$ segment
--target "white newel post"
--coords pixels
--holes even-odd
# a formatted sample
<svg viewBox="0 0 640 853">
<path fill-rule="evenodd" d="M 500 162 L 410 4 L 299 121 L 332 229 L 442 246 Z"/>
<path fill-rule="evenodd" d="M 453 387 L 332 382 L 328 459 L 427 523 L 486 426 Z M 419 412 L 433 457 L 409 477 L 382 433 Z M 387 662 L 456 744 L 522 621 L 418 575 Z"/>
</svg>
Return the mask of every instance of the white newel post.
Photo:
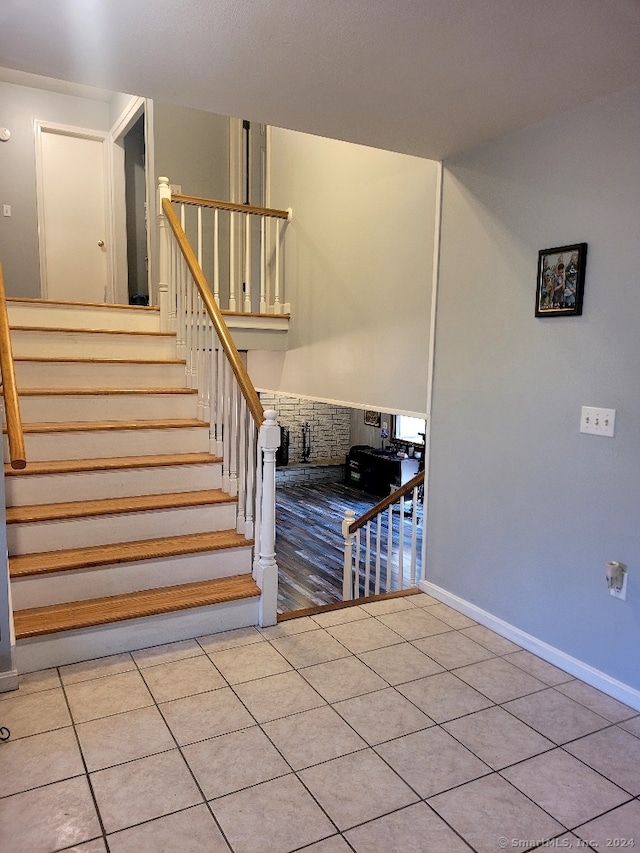
<svg viewBox="0 0 640 853">
<path fill-rule="evenodd" d="M 169 179 L 165 177 L 158 177 L 158 214 L 159 236 L 159 272 L 158 295 L 158 305 L 160 312 L 160 325 L 161 331 L 169 331 L 169 237 L 166 219 L 162 207 L 163 199 L 171 200 L 171 191 L 169 185 Z"/>
<path fill-rule="evenodd" d="M 355 520 L 355 512 L 349 509 L 345 511 L 345 517 L 342 522 L 342 531 L 345 541 L 343 571 L 343 600 L 346 601 L 353 599 L 354 580 L 353 575 L 353 547 L 356 534 L 349 532 L 349 528 Z"/>
<path fill-rule="evenodd" d="M 275 625 L 277 620 L 278 567 L 275 558 L 275 456 L 280 443 L 280 427 L 276 419 L 276 411 L 265 411 L 265 420 L 259 431 L 259 447 L 262 453 L 262 478 L 259 551 L 254 560 L 254 578 L 261 590 L 259 621 L 261 627 Z"/>
</svg>

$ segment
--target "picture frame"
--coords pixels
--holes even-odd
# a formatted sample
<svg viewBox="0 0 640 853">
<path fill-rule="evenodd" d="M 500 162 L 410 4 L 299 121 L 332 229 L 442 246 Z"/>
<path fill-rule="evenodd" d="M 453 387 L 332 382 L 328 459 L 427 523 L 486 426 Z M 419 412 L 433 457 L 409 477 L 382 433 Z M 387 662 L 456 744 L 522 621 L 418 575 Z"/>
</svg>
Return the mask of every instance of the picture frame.
<svg viewBox="0 0 640 853">
<path fill-rule="evenodd" d="M 379 428 L 381 425 L 381 413 L 378 411 L 368 410 L 364 410 L 364 421 L 365 425 Z"/>
<path fill-rule="evenodd" d="M 535 312 L 535 317 L 582 315 L 582 310 L 587 252 L 587 243 L 579 243 L 540 250 L 538 254 L 538 265 Z"/>
</svg>

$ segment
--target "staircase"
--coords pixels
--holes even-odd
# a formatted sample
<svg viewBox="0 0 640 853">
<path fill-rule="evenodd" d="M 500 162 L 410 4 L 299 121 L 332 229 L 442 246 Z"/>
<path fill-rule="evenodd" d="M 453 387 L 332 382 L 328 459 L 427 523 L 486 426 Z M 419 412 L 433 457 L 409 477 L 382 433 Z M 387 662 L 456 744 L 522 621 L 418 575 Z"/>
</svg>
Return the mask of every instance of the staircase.
<svg viewBox="0 0 640 853">
<path fill-rule="evenodd" d="M 41 300 L 7 300 L 28 464 L 23 471 L 5 466 L 9 567 L 15 626 L 17 670 L 23 672 L 258 623 L 260 590 L 252 577 L 252 540 L 237 531 L 236 497 L 222 490 L 222 459 L 211 452 L 210 425 L 198 417 L 198 392 L 185 387 L 185 362 L 176 358 L 176 335 L 160 331 L 159 312 L 152 308 L 45 302 Z"/>
</svg>

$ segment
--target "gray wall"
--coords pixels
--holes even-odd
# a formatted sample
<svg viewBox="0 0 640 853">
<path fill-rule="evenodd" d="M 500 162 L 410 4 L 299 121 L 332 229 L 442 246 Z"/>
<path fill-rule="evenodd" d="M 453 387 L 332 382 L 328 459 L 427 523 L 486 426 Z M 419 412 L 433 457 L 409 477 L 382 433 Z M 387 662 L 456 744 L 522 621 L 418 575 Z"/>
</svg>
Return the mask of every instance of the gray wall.
<svg viewBox="0 0 640 853">
<path fill-rule="evenodd" d="M 638 646 L 640 622 L 640 349 L 640 88 L 561 115 L 445 163 L 441 272 L 438 305 L 428 533 L 428 579 L 523 630 L 639 690 Z M 583 316 L 566 318 L 534 317 L 537 250 L 582 241 L 589 243 Z M 615 439 L 579 434 L 580 406 L 586 404 L 617 409 Z M 607 560 L 621 560 L 630 566 L 627 602 L 609 596 L 604 578 Z"/>
<path fill-rule="evenodd" d="M 0 126 L 6 127 L 12 132 L 9 142 L 0 142 L 0 205 L 11 204 L 12 218 L 0 216 L 0 262 L 3 266 L 6 288 L 9 296 L 40 297 L 40 280 L 36 189 L 34 119 L 103 131 L 108 131 L 110 126 L 109 103 L 81 98 L 0 82 Z"/>
</svg>

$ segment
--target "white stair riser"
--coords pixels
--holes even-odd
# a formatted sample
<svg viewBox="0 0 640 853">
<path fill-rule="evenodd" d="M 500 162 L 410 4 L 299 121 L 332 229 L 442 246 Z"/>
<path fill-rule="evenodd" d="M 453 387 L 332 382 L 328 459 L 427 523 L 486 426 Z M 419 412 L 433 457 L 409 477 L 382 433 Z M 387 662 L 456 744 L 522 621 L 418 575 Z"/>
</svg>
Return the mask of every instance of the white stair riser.
<svg viewBox="0 0 640 853">
<path fill-rule="evenodd" d="M 219 550 L 159 559 L 111 565 L 39 576 L 17 578 L 11 584 L 13 605 L 16 610 L 128 593 L 141 590 L 251 573 L 251 547 Z"/>
<path fill-rule="evenodd" d="M 15 652 L 16 666 L 21 674 L 105 656 L 198 637 L 229 630 L 257 625 L 259 620 L 259 601 L 256 597 L 237 601 L 126 621 L 75 631 L 61 632 L 57 634 L 18 641 Z"/>
<path fill-rule="evenodd" d="M 46 503 L 102 499 L 152 494 L 165 494 L 174 492 L 221 488 L 221 463 L 213 462 L 208 464 L 169 465 L 150 468 L 129 468 L 125 469 L 24 476 L 10 476 L 5 479 L 7 501 L 9 506 L 20 506 Z"/>
<path fill-rule="evenodd" d="M 159 331 L 159 312 L 123 306 L 76 306 L 48 303 L 21 303 L 8 301 L 8 310 L 10 325 L 24 325 L 58 327 L 77 329 L 110 329 L 144 331 Z"/>
<path fill-rule="evenodd" d="M 147 364 L 120 362 L 70 362 L 50 362 L 22 361 L 16 360 L 15 365 L 16 380 L 19 389 L 26 388 L 106 388 L 123 389 L 166 388 L 185 387 L 185 367 L 181 364 L 153 363 Z"/>
<path fill-rule="evenodd" d="M 16 555 L 124 542 L 137 541 L 171 535 L 175 536 L 236 528 L 236 503 L 180 508 L 176 508 L 65 520 L 11 524 L 7 525 L 7 544 L 10 556 Z"/>
<path fill-rule="evenodd" d="M 36 357 L 81 357 L 90 354 L 94 357 L 109 358 L 143 358 L 170 359 L 176 357 L 176 336 L 164 336 L 137 334 L 116 334 L 75 331 L 62 332 L 58 330 L 48 331 L 37 329 L 30 330 L 14 329 L 11 333 L 12 349 L 14 357 L 25 356 Z"/>
<path fill-rule="evenodd" d="M 113 420 L 158 419 L 196 418 L 198 409 L 197 395 L 193 394 L 142 394 L 50 395 L 20 395 L 20 408 L 23 423 L 48 422 Z"/>
<path fill-rule="evenodd" d="M 189 427 L 191 428 L 121 430 L 34 434 L 26 433 L 25 438 L 27 461 L 66 460 L 143 455 L 170 454 L 196 452 L 208 452 L 209 448 L 208 427 Z M 5 435 L 5 459 L 8 459 L 8 447 Z"/>
</svg>

